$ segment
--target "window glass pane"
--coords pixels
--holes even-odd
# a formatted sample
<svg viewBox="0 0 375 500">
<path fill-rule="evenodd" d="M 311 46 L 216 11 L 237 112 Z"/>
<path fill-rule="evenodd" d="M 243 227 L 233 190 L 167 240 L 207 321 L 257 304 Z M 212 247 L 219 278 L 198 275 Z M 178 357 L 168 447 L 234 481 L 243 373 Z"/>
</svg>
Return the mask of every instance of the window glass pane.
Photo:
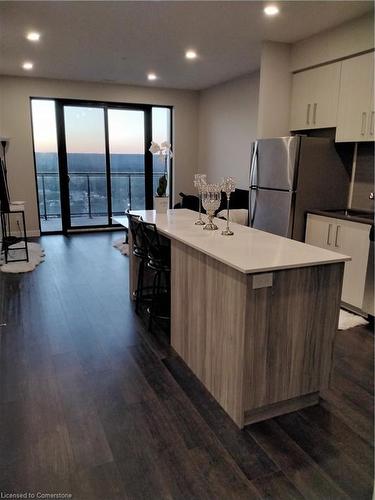
<svg viewBox="0 0 375 500">
<path fill-rule="evenodd" d="M 109 144 L 111 163 L 112 210 L 113 215 L 118 215 L 123 214 L 126 209 L 140 210 L 145 208 L 145 188 L 144 127 L 144 112 L 138 110 L 116 109 L 108 109 L 108 122 Z"/>
<path fill-rule="evenodd" d="M 62 227 L 61 222 L 60 189 L 58 161 L 55 104 L 54 100 L 34 99 L 31 102 L 33 133 L 39 205 L 42 232 L 61 231 Z"/>
<path fill-rule="evenodd" d="M 160 145 L 163 142 L 171 142 L 171 109 L 163 107 L 152 107 L 152 140 Z M 159 182 L 159 178 L 163 175 L 164 171 L 166 171 L 168 181 L 167 194 L 169 194 L 170 165 L 170 161 L 159 157 L 158 155 L 153 155 L 153 189 L 155 194 Z"/>
<path fill-rule="evenodd" d="M 107 187 L 105 145 L 104 112 L 103 108 L 80 106 L 64 106 L 64 115 L 68 171 L 69 177 L 69 194 L 71 226 L 108 225 Z"/>
</svg>

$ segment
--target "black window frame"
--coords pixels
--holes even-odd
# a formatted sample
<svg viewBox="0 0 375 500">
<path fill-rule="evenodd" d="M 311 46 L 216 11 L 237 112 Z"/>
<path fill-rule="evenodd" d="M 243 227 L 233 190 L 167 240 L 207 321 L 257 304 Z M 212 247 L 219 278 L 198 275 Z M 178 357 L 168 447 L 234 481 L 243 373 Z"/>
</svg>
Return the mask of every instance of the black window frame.
<svg viewBox="0 0 375 500">
<path fill-rule="evenodd" d="M 122 227 L 118 224 L 112 222 L 112 215 L 111 171 L 108 129 L 108 109 L 124 109 L 144 111 L 145 122 L 144 127 L 145 157 L 145 210 L 153 209 L 153 156 L 149 149 L 152 138 L 152 108 L 165 108 L 170 110 L 170 141 L 173 146 L 173 129 L 174 109 L 173 105 L 133 103 L 113 101 L 75 99 L 71 98 L 64 98 L 29 96 L 31 127 L 35 180 L 40 234 L 66 234 L 76 232 L 104 229 L 117 229 Z M 71 226 L 69 197 L 69 183 L 67 159 L 65 135 L 64 106 L 91 107 L 103 108 L 104 114 L 105 144 L 107 191 L 108 225 Z M 32 100 L 45 100 L 54 101 L 55 107 L 57 142 L 57 149 L 59 169 L 61 213 L 62 230 L 45 232 L 41 231 L 40 209 L 37 176 L 32 109 Z M 168 191 L 170 203 L 172 209 L 173 197 L 173 158 L 171 158 L 169 168 Z"/>
</svg>

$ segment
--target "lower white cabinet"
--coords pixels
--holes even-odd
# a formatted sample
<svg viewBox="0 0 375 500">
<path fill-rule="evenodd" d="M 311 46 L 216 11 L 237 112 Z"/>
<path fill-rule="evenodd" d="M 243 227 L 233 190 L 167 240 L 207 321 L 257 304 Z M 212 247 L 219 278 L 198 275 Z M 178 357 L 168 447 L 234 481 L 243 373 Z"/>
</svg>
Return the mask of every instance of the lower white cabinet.
<svg viewBox="0 0 375 500">
<path fill-rule="evenodd" d="M 307 219 L 305 242 L 309 244 L 350 256 L 353 259 L 349 262 L 345 263 L 344 277 L 342 295 L 342 301 L 357 308 L 362 309 L 365 287 L 370 241 L 369 241 L 370 225 L 344 220 L 312 214 L 308 214 Z"/>
</svg>

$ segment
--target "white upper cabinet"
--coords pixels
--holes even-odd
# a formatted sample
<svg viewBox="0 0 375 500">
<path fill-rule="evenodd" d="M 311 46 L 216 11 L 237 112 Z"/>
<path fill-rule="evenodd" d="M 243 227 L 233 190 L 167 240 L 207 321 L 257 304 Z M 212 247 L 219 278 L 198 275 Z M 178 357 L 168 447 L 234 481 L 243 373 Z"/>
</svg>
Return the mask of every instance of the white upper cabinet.
<svg viewBox="0 0 375 500">
<path fill-rule="evenodd" d="M 337 62 L 302 72 L 293 75 L 292 88 L 290 131 L 324 128 L 335 127 L 337 120 L 337 110 L 339 97 L 341 62 Z"/>
<path fill-rule="evenodd" d="M 337 121 L 336 136 L 336 142 L 355 141 L 374 141 L 374 88 L 374 51 L 360 56 L 345 60 L 342 63 L 341 81 Z"/>
<path fill-rule="evenodd" d="M 291 112 L 290 119 L 290 130 L 301 130 L 311 128 L 311 104 L 313 100 L 312 70 L 306 71 L 293 75 L 292 86 Z"/>
</svg>

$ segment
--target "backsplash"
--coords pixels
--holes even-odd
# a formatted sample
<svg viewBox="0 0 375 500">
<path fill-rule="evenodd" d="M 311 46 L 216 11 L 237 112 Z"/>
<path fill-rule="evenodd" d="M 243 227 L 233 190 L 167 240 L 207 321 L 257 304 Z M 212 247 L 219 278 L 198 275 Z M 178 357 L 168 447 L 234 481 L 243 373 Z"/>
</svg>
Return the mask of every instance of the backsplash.
<svg viewBox="0 0 375 500">
<path fill-rule="evenodd" d="M 374 211 L 374 200 L 369 200 L 369 194 L 374 191 L 374 142 L 358 143 L 356 174 L 353 193 L 352 208 L 356 209 Z M 349 179 L 351 175 L 354 149 L 354 142 L 349 143 L 335 143 L 335 147 L 348 173 Z M 336 129 L 332 128 L 324 129 L 309 130 L 304 132 L 306 135 L 314 137 L 326 137 L 335 140 L 335 135 Z"/>
<path fill-rule="evenodd" d="M 369 200 L 369 194 L 374 191 L 374 143 L 358 143 L 357 166 L 354 187 L 352 204 L 352 208 L 367 210 L 374 210 L 374 200 Z"/>
</svg>

